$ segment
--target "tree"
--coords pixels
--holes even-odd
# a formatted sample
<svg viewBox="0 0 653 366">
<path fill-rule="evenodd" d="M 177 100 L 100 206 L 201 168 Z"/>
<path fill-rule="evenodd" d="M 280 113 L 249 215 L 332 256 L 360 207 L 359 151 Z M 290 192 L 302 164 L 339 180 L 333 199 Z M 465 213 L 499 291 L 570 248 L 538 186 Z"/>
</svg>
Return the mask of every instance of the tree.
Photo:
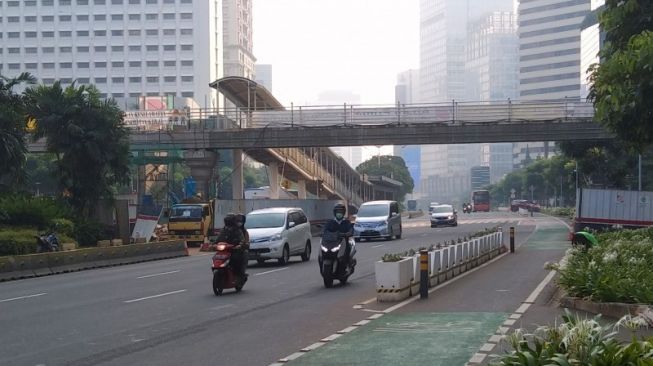
<svg viewBox="0 0 653 366">
<path fill-rule="evenodd" d="M 14 87 L 24 83 L 35 83 L 35 78 L 26 72 L 16 77 L 11 79 L 0 76 L 0 186 L 15 187 L 25 178 L 24 171 L 27 149 L 25 140 L 26 120 L 25 102 L 23 96 L 14 92 Z"/>
<path fill-rule="evenodd" d="M 99 91 L 93 86 L 70 86 L 64 89 L 58 81 L 53 86 L 39 86 L 25 91 L 29 115 L 37 121 L 34 139 L 45 138 L 47 150 L 56 156 L 56 166 L 58 174 L 58 182 L 65 196 L 81 217 L 91 217 L 99 199 L 112 197 L 114 185 L 125 184 L 129 181 L 129 149 L 128 132 L 123 123 L 123 113 L 113 99 L 101 101 Z"/>
<path fill-rule="evenodd" d="M 396 156 L 391 156 L 387 155 L 385 156 L 374 157 L 360 164 L 356 169 L 359 173 L 374 176 L 386 176 L 402 183 L 397 200 L 401 202 L 404 201 L 406 194 L 412 193 L 415 185 L 403 158 Z"/>
<path fill-rule="evenodd" d="M 605 33 L 605 45 L 600 53 L 601 64 L 591 66 L 591 85 L 589 97 L 595 104 L 595 119 L 611 131 L 623 141 L 627 147 L 642 153 L 653 141 L 653 71 L 653 2 L 646 0 L 607 0 L 603 11 L 600 16 L 600 27 Z"/>
</svg>

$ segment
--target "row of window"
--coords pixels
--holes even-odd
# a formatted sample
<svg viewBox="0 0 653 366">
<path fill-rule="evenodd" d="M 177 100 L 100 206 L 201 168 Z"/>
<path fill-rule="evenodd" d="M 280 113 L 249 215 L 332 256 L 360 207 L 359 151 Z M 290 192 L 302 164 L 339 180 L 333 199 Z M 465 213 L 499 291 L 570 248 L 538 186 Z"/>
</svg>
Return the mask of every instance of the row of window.
<svg viewBox="0 0 653 366">
<path fill-rule="evenodd" d="M 173 36 L 177 33 L 175 29 L 165 29 L 160 31 L 163 36 Z M 104 30 L 93 30 L 93 35 L 97 37 L 107 37 L 108 31 Z M 159 29 L 145 29 L 145 35 L 150 36 L 159 36 Z M 55 35 L 55 31 L 41 31 L 41 38 L 53 38 Z M 73 33 L 72 31 L 58 31 L 59 38 L 67 38 L 72 37 Z M 19 39 L 22 32 L 7 32 L 7 38 L 12 39 Z M 189 36 L 193 34 L 193 29 L 179 29 L 179 34 L 183 36 Z M 37 38 L 38 34 L 36 31 L 26 31 L 24 34 L 24 38 Z M 124 30 L 111 30 L 110 35 L 118 37 L 126 35 Z M 86 37 L 90 36 L 90 32 L 85 30 L 80 30 L 75 32 L 77 37 Z M 140 30 L 128 30 L 127 33 L 130 36 L 139 36 L 144 33 Z M 0 31 L 0 38 L 3 38 L 1 33 Z"/>
<path fill-rule="evenodd" d="M 93 21 L 105 21 L 109 19 L 113 21 L 121 21 L 126 18 L 131 21 L 140 21 L 143 19 L 152 21 L 159 19 L 159 14 L 155 13 L 150 13 L 146 14 L 129 14 L 126 16 L 123 14 L 113 14 L 109 15 L 105 14 L 93 14 Z M 172 13 L 165 13 L 160 15 L 163 20 L 175 20 L 177 17 L 181 20 L 193 20 L 193 13 L 182 13 L 178 14 Z M 52 15 L 41 15 L 41 23 L 54 22 L 56 16 Z M 92 17 L 87 14 L 79 14 L 75 16 L 77 21 L 89 21 Z M 59 15 L 58 18 L 59 22 L 72 22 L 72 15 Z M 20 23 L 20 16 L 7 16 L 6 19 L 7 23 Z M 37 22 L 38 17 L 33 15 L 23 17 L 24 22 L 29 23 Z M 3 23 L 3 17 L 0 16 L 0 23 Z"/>
<path fill-rule="evenodd" d="M 163 51 L 177 51 L 177 45 L 165 45 L 161 46 L 157 45 L 145 45 L 145 49 L 150 52 L 155 52 L 160 50 L 158 49 L 163 49 Z M 111 46 L 111 52 L 124 52 L 126 47 L 131 52 L 141 52 L 144 47 L 140 45 L 132 45 L 128 46 Z M 38 47 L 26 47 L 22 50 L 24 54 L 38 54 Z M 21 54 L 21 47 L 7 47 L 7 54 Z M 73 47 L 69 46 L 63 46 L 58 48 L 59 52 L 63 54 L 73 52 Z M 90 53 L 91 47 L 87 46 L 78 46 L 76 49 L 77 53 Z M 103 53 L 107 52 L 108 48 L 107 46 L 94 46 L 93 49 L 95 53 Z M 55 53 L 55 47 L 43 47 L 41 50 L 42 53 Z M 183 51 L 193 51 L 193 45 L 181 45 L 180 48 Z M 3 48 L 0 48 L 0 54 L 3 54 Z"/>
<path fill-rule="evenodd" d="M 143 66 L 143 64 L 147 67 L 159 67 L 161 64 L 165 67 L 176 67 L 178 61 L 131 61 L 127 62 L 119 61 L 114 61 L 109 63 L 103 61 L 99 62 L 94 62 L 93 65 L 95 69 L 106 68 L 110 64 L 112 68 L 124 68 L 126 64 L 131 68 L 139 68 Z M 72 62 L 62 62 L 58 64 L 59 69 L 70 69 L 74 66 Z M 91 64 L 90 62 L 76 62 L 77 69 L 86 69 L 90 68 Z M 52 62 L 41 63 L 42 69 L 56 69 L 56 64 Z M 25 63 L 25 68 L 31 70 L 38 69 L 38 63 Z M 19 70 L 21 63 L 8 63 L 8 68 L 11 70 Z M 193 66 L 193 61 L 185 60 L 181 62 L 181 66 L 184 67 Z M 192 76 L 182 77 L 182 81 L 187 82 L 192 81 Z"/>
<path fill-rule="evenodd" d="M 56 3 L 60 6 L 67 6 L 76 5 L 80 6 L 92 4 L 95 5 L 105 5 L 108 3 L 112 5 L 121 5 L 125 4 L 134 5 L 146 4 L 150 5 L 167 4 L 192 4 L 194 0 L 74 0 L 57 0 Z M 23 0 L 24 7 L 33 7 L 38 5 L 43 6 L 55 6 L 55 0 Z M 6 1 L 7 7 L 19 7 L 21 2 L 22 1 Z M 0 1 L 0 8 L 3 5 L 3 1 Z"/>
</svg>

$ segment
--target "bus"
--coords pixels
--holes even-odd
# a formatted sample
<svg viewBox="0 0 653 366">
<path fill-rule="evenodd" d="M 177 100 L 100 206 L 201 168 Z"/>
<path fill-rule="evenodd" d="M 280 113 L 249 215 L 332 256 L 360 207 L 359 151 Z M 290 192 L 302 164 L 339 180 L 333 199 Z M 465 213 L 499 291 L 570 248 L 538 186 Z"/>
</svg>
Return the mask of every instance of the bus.
<svg viewBox="0 0 653 366">
<path fill-rule="evenodd" d="M 478 190 L 471 193 L 471 197 L 472 211 L 475 212 L 490 212 L 490 198 L 489 191 L 485 190 Z"/>
</svg>

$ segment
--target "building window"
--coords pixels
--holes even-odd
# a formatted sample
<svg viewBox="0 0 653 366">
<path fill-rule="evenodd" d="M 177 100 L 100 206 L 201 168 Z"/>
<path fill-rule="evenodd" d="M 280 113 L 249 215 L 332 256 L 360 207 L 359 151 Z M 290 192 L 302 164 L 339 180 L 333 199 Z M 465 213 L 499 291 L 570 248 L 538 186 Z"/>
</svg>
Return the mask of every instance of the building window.
<svg viewBox="0 0 653 366">
<path fill-rule="evenodd" d="M 36 63 L 26 63 L 25 66 L 26 69 L 29 70 L 36 70 L 38 66 L 38 64 Z"/>
<path fill-rule="evenodd" d="M 133 93 L 129 93 L 129 97 L 136 98 L 141 96 L 141 93 L 135 92 L 131 92 Z"/>
<path fill-rule="evenodd" d="M 94 4 L 97 5 L 105 5 L 106 3 L 106 1 L 104 0 L 94 0 Z"/>
<path fill-rule="evenodd" d="M 59 17 L 59 21 L 62 22 L 70 22 L 72 20 L 72 16 L 68 15 L 60 15 Z"/>
<path fill-rule="evenodd" d="M 54 4 L 54 0 L 42 0 L 41 3 L 42 6 L 53 6 Z"/>
<path fill-rule="evenodd" d="M 175 2 L 175 0 L 163 0 L 163 3 L 166 4 L 174 4 Z"/>
<path fill-rule="evenodd" d="M 114 52 L 123 52 L 124 50 L 124 46 L 111 46 L 111 51 Z"/>
<path fill-rule="evenodd" d="M 83 78 L 78 78 L 77 80 L 78 84 L 88 84 L 90 81 L 90 79 L 85 77 Z"/>
<path fill-rule="evenodd" d="M 37 21 L 37 17 L 35 16 L 25 16 L 25 22 L 32 23 Z"/>
<path fill-rule="evenodd" d="M 172 60 L 167 60 L 169 61 L 164 61 L 164 67 L 175 67 L 176 65 L 176 61 Z"/>
<path fill-rule="evenodd" d="M 159 66 L 159 62 L 157 61 L 147 61 L 146 64 L 147 67 L 157 67 Z"/>
<path fill-rule="evenodd" d="M 29 47 L 25 48 L 25 53 L 28 54 L 36 54 L 38 53 L 38 49 L 35 47 Z"/>
<path fill-rule="evenodd" d="M 146 80 L 149 83 L 158 83 L 159 79 L 158 77 L 147 77 Z"/>
<path fill-rule="evenodd" d="M 59 50 L 60 53 L 72 53 L 72 47 L 64 46 L 66 47 L 60 47 Z"/>
<path fill-rule="evenodd" d="M 27 7 L 31 7 L 36 6 L 37 1 L 35 0 L 26 0 L 24 3 L 25 6 Z"/>
<path fill-rule="evenodd" d="M 576 95 L 577 97 L 580 87 L 577 83 L 576 85 L 571 85 L 555 87 L 543 88 L 538 89 L 521 91 L 520 96 L 538 95 L 543 94 L 547 94 L 567 91 L 576 92 L 569 95 Z"/>
<path fill-rule="evenodd" d="M 8 1 L 7 3 L 8 7 L 19 7 L 19 1 Z"/>
<path fill-rule="evenodd" d="M 114 5 L 121 5 L 123 4 L 123 0 L 113 0 L 110 2 Z"/>
<path fill-rule="evenodd" d="M 129 47 L 129 51 L 132 52 L 140 52 L 141 50 L 141 46 L 139 45 L 130 45 Z"/>
<path fill-rule="evenodd" d="M 164 36 L 174 36 L 176 32 L 175 33 L 175 29 L 164 29 L 163 32 Z"/>
<path fill-rule="evenodd" d="M 37 36 L 37 32 L 33 31 L 27 31 L 29 32 L 25 32 L 25 37 L 28 38 L 36 38 Z"/>
<path fill-rule="evenodd" d="M 72 31 L 59 31 L 59 37 L 66 38 L 71 37 L 72 35 Z"/>
<path fill-rule="evenodd" d="M 76 1 L 77 5 L 88 5 L 89 1 L 88 3 L 88 0 L 78 0 Z"/>
<path fill-rule="evenodd" d="M 113 61 L 111 64 L 113 68 L 123 68 L 124 66 L 124 62 L 120 61 Z"/>
<path fill-rule="evenodd" d="M 140 68 L 142 64 L 142 62 L 140 61 L 129 61 L 129 67 L 134 68 Z"/>
<path fill-rule="evenodd" d="M 123 36 L 124 32 L 121 30 L 113 30 L 111 31 L 112 35 L 113 36 Z"/>
<path fill-rule="evenodd" d="M 89 19 L 89 15 L 78 15 L 76 16 L 77 20 L 78 21 L 88 21 Z"/>
<path fill-rule="evenodd" d="M 180 19 L 185 20 L 192 20 L 193 18 L 193 14 L 191 13 L 181 13 L 180 15 Z"/>
<path fill-rule="evenodd" d="M 20 48 L 16 47 L 11 47 L 9 48 L 8 49 L 8 53 L 11 54 L 20 54 Z"/>
<path fill-rule="evenodd" d="M 181 79 L 182 82 L 193 82 L 194 79 L 193 76 L 182 76 Z"/>
<path fill-rule="evenodd" d="M 96 84 L 106 84 L 107 78 L 103 77 L 99 77 L 94 79 Z"/>
<path fill-rule="evenodd" d="M 194 93 L 189 91 L 185 92 L 183 92 L 181 93 L 181 97 L 186 98 L 192 98 L 194 97 Z"/>
<path fill-rule="evenodd" d="M 129 4 L 132 5 L 137 5 L 141 4 L 141 1 L 139 0 L 129 0 Z"/>
<path fill-rule="evenodd" d="M 105 21 L 106 19 L 106 14 L 95 14 L 94 16 L 94 20 L 97 21 Z"/>
<path fill-rule="evenodd" d="M 570 25 L 548 28 L 540 30 L 525 32 L 520 32 L 519 38 L 522 39 L 549 34 L 555 33 L 559 33 L 568 31 L 573 30 L 577 30 L 580 26 L 577 24 L 572 24 Z"/>
<path fill-rule="evenodd" d="M 193 2 L 193 0 L 181 0 L 181 3 L 184 4 L 192 4 Z"/>
<path fill-rule="evenodd" d="M 72 63 L 70 62 L 63 62 L 65 63 L 60 63 L 60 65 L 59 65 L 61 69 L 68 69 L 72 68 Z"/>
<path fill-rule="evenodd" d="M 140 21 L 141 17 L 141 15 L 139 14 L 129 14 L 129 20 L 134 21 Z"/>
<path fill-rule="evenodd" d="M 45 38 L 53 38 L 54 36 L 54 32 L 52 31 L 46 31 L 42 32 L 42 37 Z"/>
<path fill-rule="evenodd" d="M 88 53 L 89 51 L 89 47 L 87 46 L 78 46 L 77 48 L 77 52 L 80 53 Z"/>
<path fill-rule="evenodd" d="M 181 62 L 181 66 L 188 67 L 192 67 L 193 65 L 193 60 L 182 60 Z"/>
<path fill-rule="evenodd" d="M 88 62 L 78 62 L 77 64 L 77 68 L 82 69 L 88 69 L 90 67 L 90 63 Z"/>
<path fill-rule="evenodd" d="M 164 51 L 174 51 L 176 50 L 176 46 L 174 45 L 164 45 L 163 47 Z"/>
<path fill-rule="evenodd" d="M 123 14 L 112 14 L 111 16 L 111 20 L 116 21 L 122 21 L 124 18 Z"/>
<path fill-rule="evenodd" d="M 107 51 L 107 47 L 105 46 L 95 46 L 94 49 L 95 52 L 98 53 L 103 53 Z"/>
<path fill-rule="evenodd" d="M 8 38 L 20 38 L 20 32 L 8 32 Z"/>
<path fill-rule="evenodd" d="M 55 68 L 55 64 L 53 63 L 43 63 L 42 66 L 43 69 L 53 69 Z"/>
<path fill-rule="evenodd" d="M 146 48 L 146 50 L 150 52 L 154 52 L 158 51 L 159 47 L 158 45 L 147 45 Z"/>
<path fill-rule="evenodd" d="M 156 0 L 146 0 L 146 4 L 156 4 L 159 2 Z"/>
<path fill-rule="evenodd" d="M 55 49 L 54 47 L 43 47 L 42 49 L 42 53 L 47 54 L 49 54 L 54 53 Z"/>
<path fill-rule="evenodd" d="M 54 22 L 54 16 L 42 16 L 42 22 Z"/>
<path fill-rule="evenodd" d="M 112 77 L 112 83 L 117 84 L 123 84 L 124 82 L 124 77 Z"/>
<path fill-rule="evenodd" d="M 181 29 L 180 31 L 180 35 L 192 35 L 193 33 L 193 29 Z"/>
<path fill-rule="evenodd" d="M 61 84 L 72 84 L 72 79 L 70 78 L 61 78 L 60 81 Z"/>
<path fill-rule="evenodd" d="M 20 21 L 20 17 L 16 16 L 11 16 L 7 17 L 7 22 L 10 23 L 18 23 Z"/>
<path fill-rule="evenodd" d="M 158 34 L 158 30 L 156 29 L 147 29 L 146 31 L 146 35 L 149 36 L 157 36 Z"/>
<path fill-rule="evenodd" d="M 112 98 L 124 98 L 125 93 L 112 93 Z"/>
<path fill-rule="evenodd" d="M 164 14 L 163 15 L 163 19 L 166 20 L 175 20 L 175 14 L 173 13 L 166 13 Z"/>
<path fill-rule="evenodd" d="M 184 51 L 192 51 L 193 49 L 193 45 L 181 45 L 181 50 Z"/>
<path fill-rule="evenodd" d="M 158 18 L 158 14 L 146 14 L 146 20 L 157 20 Z"/>
<path fill-rule="evenodd" d="M 129 82 L 132 83 L 141 83 L 142 79 L 141 77 L 129 77 Z"/>
<path fill-rule="evenodd" d="M 71 0 L 59 0 L 59 5 L 62 6 L 70 6 L 71 4 Z"/>
<path fill-rule="evenodd" d="M 95 30 L 94 33 L 94 35 L 98 37 L 102 37 L 106 36 L 106 31 L 104 30 Z"/>
<path fill-rule="evenodd" d="M 89 35 L 89 31 L 83 30 L 79 30 L 81 31 L 77 31 L 77 36 L 80 37 L 88 37 Z"/>
<path fill-rule="evenodd" d="M 46 78 L 42 79 L 43 84 L 50 85 L 54 84 L 55 80 L 56 79 L 50 78 Z"/>
<path fill-rule="evenodd" d="M 95 68 L 106 68 L 107 64 L 106 62 L 95 62 L 94 65 Z"/>
<path fill-rule="evenodd" d="M 141 34 L 141 30 L 139 29 L 135 30 L 129 30 L 128 32 L 129 36 L 140 36 Z"/>
<path fill-rule="evenodd" d="M 160 96 L 158 92 L 148 92 L 147 91 L 146 96 L 153 96 L 151 97 L 158 96 L 156 97 Z"/>
</svg>

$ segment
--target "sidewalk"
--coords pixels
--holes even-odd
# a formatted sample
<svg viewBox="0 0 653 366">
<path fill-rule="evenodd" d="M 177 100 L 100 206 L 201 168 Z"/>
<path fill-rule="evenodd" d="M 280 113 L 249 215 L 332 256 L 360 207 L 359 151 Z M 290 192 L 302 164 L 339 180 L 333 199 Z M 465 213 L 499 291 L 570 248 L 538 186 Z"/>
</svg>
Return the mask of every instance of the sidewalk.
<svg viewBox="0 0 653 366">
<path fill-rule="evenodd" d="M 499 337 L 493 337 L 499 329 L 506 332 L 509 325 L 520 326 L 526 320 L 509 319 L 549 273 L 544 267 L 545 263 L 558 261 L 570 245 L 566 239 L 568 228 L 550 217 L 536 217 L 537 229 L 520 226 L 517 233 L 518 245 L 516 253 L 507 255 L 475 271 L 465 273 L 430 294 L 427 300 L 409 300 L 395 306 L 384 304 L 370 303 L 362 310 L 371 316 L 368 320 L 341 336 L 337 335 L 325 345 L 315 349 L 288 363 L 295 366 L 304 365 L 441 365 L 445 366 L 464 365 L 474 358 L 475 363 L 487 362 L 487 354 L 501 351 L 491 343 L 487 343 L 490 338 L 497 342 Z M 478 355 L 480 349 L 485 350 Z"/>
</svg>

